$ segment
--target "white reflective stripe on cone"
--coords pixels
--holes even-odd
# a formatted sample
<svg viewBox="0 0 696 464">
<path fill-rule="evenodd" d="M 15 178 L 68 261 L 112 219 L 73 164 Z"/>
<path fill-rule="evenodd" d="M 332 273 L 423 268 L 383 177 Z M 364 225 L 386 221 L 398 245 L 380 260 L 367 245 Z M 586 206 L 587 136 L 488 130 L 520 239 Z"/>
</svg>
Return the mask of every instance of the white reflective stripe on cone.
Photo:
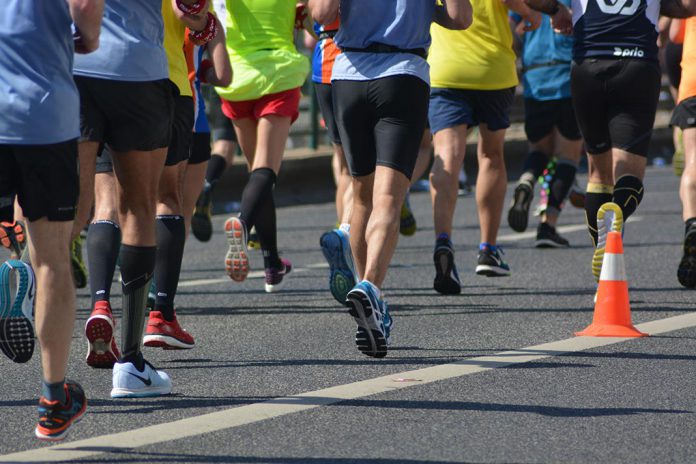
<svg viewBox="0 0 696 464">
<path fill-rule="evenodd" d="M 605 253 L 601 270 L 600 281 L 626 281 L 626 277 L 625 268 L 623 260 L 623 255 L 611 253 Z"/>
</svg>

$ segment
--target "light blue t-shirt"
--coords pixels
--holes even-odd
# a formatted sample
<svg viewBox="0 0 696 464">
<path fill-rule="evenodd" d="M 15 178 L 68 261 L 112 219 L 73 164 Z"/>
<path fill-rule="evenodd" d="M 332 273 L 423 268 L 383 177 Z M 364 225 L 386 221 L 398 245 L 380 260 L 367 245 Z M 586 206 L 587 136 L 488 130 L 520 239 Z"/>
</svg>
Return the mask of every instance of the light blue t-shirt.
<svg viewBox="0 0 696 464">
<path fill-rule="evenodd" d="M 430 29 L 435 9 L 435 0 L 340 0 L 341 27 L 334 40 L 340 48 L 364 48 L 376 43 L 388 45 L 402 49 L 428 49 L 431 43 Z M 337 56 L 333 70 L 332 80 L 370 80 L 397 75 L 411 75 L 420 78 L 429 84 L 429 67 L 426 60 L 412 53 L 370 53 L 347 51 Z"/>
<path fill-rule="evenodd" d="M 86 55 L 78 55 L 75 60 L 74 73 L 76 75 L 122 81 L 152 81 L 168 78 L 168 64 L 163 45 L 163 37 L 162 0 L 106 0 L 101 32 L 99 49 L 94 53 Z"/>
<path fill-rule="evenodd" d="M 72 77 L 72 69 L 74 50 L 68 2 L 53 0 L 6 0 L 0 12 L 0 115 L 0 144 L 27 145 L 46 145 L 68 141 L 79 137 L 79 96 Z"/>
</svg>

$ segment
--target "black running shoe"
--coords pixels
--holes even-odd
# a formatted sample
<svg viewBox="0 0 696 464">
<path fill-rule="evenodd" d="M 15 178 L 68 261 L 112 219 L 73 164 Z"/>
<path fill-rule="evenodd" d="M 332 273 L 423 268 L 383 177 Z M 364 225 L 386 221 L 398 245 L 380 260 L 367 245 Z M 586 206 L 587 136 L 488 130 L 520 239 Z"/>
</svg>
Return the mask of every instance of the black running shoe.
<svg viewBox="0 0 696 464">
<path fill-rule="evenodd" d="M 451 241 L 447 238 L 437 238 L 433 257 L 436 273 L 433 286 L 438 293 L 446 295 L 461 294 L 461 284 L 454 260 L 454 250 Z"/>
<path fill-rule="evenodd" d="M 696 227 L 691 227 L 686 234 L 683 246 L 683 256 L 679 264 L 677 275 L 679 281 L 682 286 L 692 289 L 696 287 Z"/>
<path fill-rule="evenodd" d="M 506 276 L 510 275 L 510 267 L 502 260 L 502 250 L 500 247 L 496 247 L 486 244 L 482 244 L 480 247 L 478 257 L 478 264 L 476 268 L 476 274 L 491 277 Z"/>
<path fill-rule="evenodd" d="M 57 401 L 49 401 L 42 396 L 39 401 L 39 419 L 35 431 L 35 436 L 41 440 L 50 441 L 58 441 L 64 438 L 72 425 L 80 420 L 86 411 L 87 401 L 85 394 L 81 386 L 77 382 L 66 381 L 65 385 L 66 395 L 66 403 L 63 404 Z"/>
<path fill-rule="evenodd" d="M 537 235 L 535 243 L 535 248 L 566 248 L 570 246 L 569 241 L 559 235 L 554 227 L 546 223 L 540 223 L 537 230 Z"/>
<path fill-rule="evenodd" d="M 510 227 L 517 232 L 523 232 L 526 230 L 528 223 L 529 211 L 532 199 L 533 199 L 533 187 L 525 182 L 520 182 L 515 189 L 513 196 L 513 202 L 508 213 L 508 222 Z"/>
<path fill-rule="evenodd" d="M 201 193 L 196 203 L 194 213 L 191 220 L 191 230 L 194 236 L 201 242 L 206 242 L 211 239 L 213 230 L 211 219 L 212 197 L 212 189 L 207 183 Z"/>
</svg>

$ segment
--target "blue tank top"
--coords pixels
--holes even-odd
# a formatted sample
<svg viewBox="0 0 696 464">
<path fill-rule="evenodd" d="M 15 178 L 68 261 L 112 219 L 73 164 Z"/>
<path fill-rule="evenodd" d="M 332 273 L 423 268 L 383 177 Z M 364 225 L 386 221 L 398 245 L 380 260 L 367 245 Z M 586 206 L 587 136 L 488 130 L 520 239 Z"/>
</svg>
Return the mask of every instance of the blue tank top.
<svg viewBox="0 0 696 464">
<path fill-rule="evenodd" d="M 106 0 L 100 40 L 100 47 L 96 52 L 88 55 L 78 55 L 75 60 L 74 74 L 83 76 L 122 81 L 152 81 L 168 78 L 168 64 L 163 45 L 163 37 L 162 0 Z"/>
<path fill-rule="evenodd" d="M 595 57 L 643 59 L 657 61 L 658 57 L 657 38 L 657 24 L 660 7 L 660 0 L 573 0 L 572 4 L 575 41 L 572 57 L 576 60 Z"/>
<path fill-rule="evenodd" d="M 72 77 L 72 69 L 74 50 L 71 26 L 72 22 L 66 1 L 50 0 L 6 0 L 0 12 L 0 115 L 0 144 L 43 145 L 58 143 L 77 138 L 79 134 L 79 96 Z"/>
</svg>

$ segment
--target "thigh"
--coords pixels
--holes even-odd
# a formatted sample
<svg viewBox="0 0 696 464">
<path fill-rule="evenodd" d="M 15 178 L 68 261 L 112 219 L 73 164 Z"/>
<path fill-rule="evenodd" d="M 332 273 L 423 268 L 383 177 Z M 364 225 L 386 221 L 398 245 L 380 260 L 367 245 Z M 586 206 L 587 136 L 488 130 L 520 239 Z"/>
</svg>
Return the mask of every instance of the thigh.
<svg viewBox="0 0 696 464">
<path fill-rule="evenodd" d="M 249 118 L 234 119 L 234 126 L 238 142 L 247 161 L 249 169 L 253 166 L 256 149 L 257 139 L 257 130 L 258 122 L 257 120 Z"/>
<path fill-rule="evenodd" d="M 395 76 L 380 79 L 370 83 L 369 97 L 376 111 L 377 122 L 374 129 L 377 153 L 376 161 L 377 165 L 391 168 L 401 172 L 409 179 L 411 178 L 427 121 L 429 98 L 429 85 L 421 79 L 413 76 Z"/>
<path fill-rule="evenodd" d="M 257 139 L 256 148 L 252 170 L 263 168 L 270 168 L 277 175 L 279 171 L 288 136 L 291 123 L 291 118 L 287 116 L 268 115 L 260 118 L 257 127 Z"/>
<path fill-rule="evenodd" d="M 347 163 L 353 177 L 360 177 L 372 174 L 376 166 L 376 147 L 374 135 L 374 130 L 376 122 L 374 110 L 368 101 L 367 92 L 369 81 L 333 81 L 333 94 L 334 110 Z"/>
<path fill-rule="evenodd" d="M 604 81 L 601 74 L 604 70 L 606 60 L 585 60 L 573 65 L 571 69 L 571 86 L 572 100 L 578 125 L 582 134 L 588 153 L 593 154 L 603 153 L 611 148 L 612 142 L 608 127 L 607 109 L 606 102 L 608 98 L 604 90 Z"/>
<path fill-rule="evenodd" d="M 178 96 L 174 98 L 174 113 L 171 131 L 171 138 L 169 142 L 165 164 L 167 166 L 174 166 L 184 161 L 188 160 L 190 152 L 193 133 L 193 128 L 195 116 L 193 98 L 186 96 Z"/>
<path fill-rule="evenodd" d="M 333 106 L 332 86 L 329 84 L 314 83 L 314 88 L 316 93 L 318 105 L 325 123 L 331 142 L 335 144 L 341 144 L 340 136 L 335 118 Z"/>
</svg>

